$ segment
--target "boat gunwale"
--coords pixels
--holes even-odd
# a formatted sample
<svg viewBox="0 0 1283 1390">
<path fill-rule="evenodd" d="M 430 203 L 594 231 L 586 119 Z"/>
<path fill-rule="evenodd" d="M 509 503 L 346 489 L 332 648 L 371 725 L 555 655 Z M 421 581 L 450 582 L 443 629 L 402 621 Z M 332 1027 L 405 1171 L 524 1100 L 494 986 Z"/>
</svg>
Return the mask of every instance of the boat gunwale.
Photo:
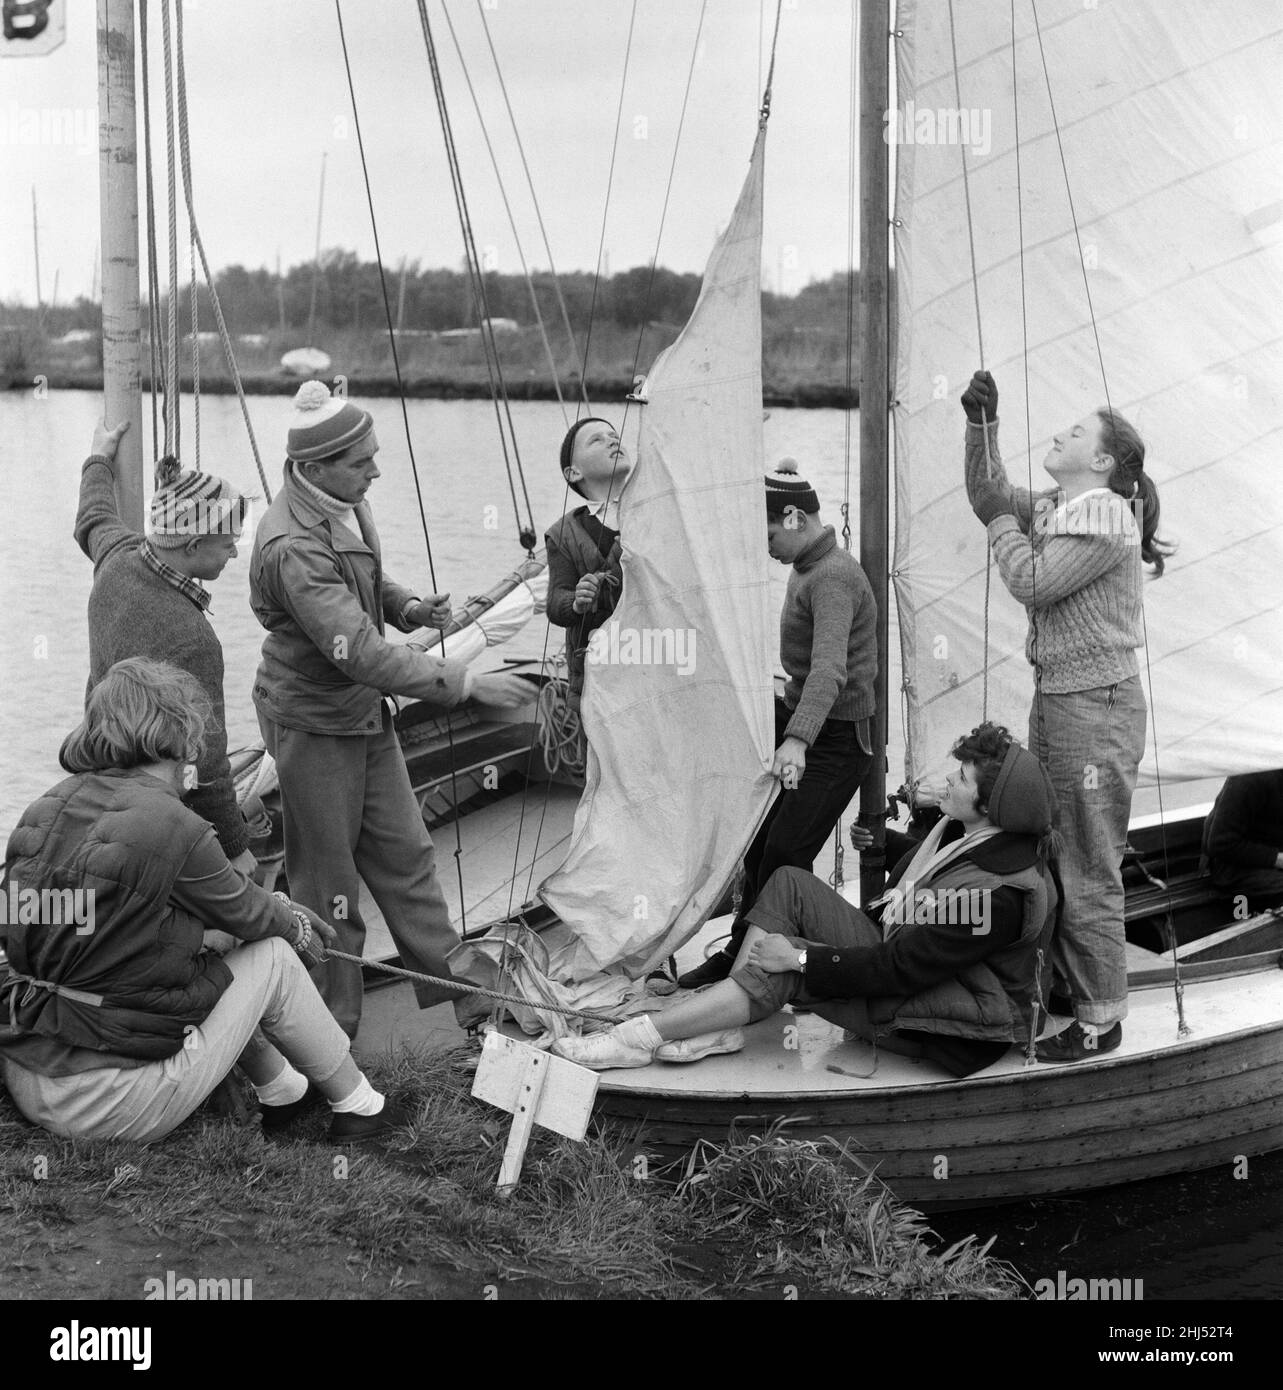
<svg viewBox="0 0 1283 1390">
<path fill-rule="evenodd" d="M 672 1104 L 691 1102 L 788 1104 L 794 1102 L 848 1103 L 858 1097 L 883 1099 L 929 1091 L 933 1096 L 946 1092 L 959 1094 L 1004 1086 L 1027 1085 L 1031 1074 L 1038 1076 L 1038 1085 L 1094 1076 L 1176 1056 L 1187 1057 L 1212 1049 L 1276 1033 L 1283 1037 L 1283 1018 L 1226 1033 L 1177 1040 L 1165 1047 L 1122 1056 L 1106 1056 L 1084 1064 L 1046 1064 L 1038 1071 L 1037 1065 L 989 1076 L 977 1074 L 970 1077 L 920 1081 L 907 1084 L 814 1091 L 799 1089 L 768 1094 L 739 1091 L 663 1091 L 608 1082 L 606 1072 L 601 1075 L 598 1095 L 647 1096 Z"/>
</svg>

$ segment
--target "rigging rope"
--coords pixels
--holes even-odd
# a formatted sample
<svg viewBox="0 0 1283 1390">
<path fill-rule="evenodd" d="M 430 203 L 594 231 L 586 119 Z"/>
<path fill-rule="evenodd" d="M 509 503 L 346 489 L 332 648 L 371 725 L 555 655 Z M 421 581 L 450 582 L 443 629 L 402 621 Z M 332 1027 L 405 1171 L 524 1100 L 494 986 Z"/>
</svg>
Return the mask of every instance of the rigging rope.
<svg viewBox="0 0 1283 1390">
<path fill-rule="evenodd" d="M 198 255 L 209 295 L 222 350 L 236 394 L 260 481 L 267 501 L 271 501 L 271 491 L 256 440 L 239 370 L 196 218 L 192 188 L 183 30 L 183 0 L 175 0 L 176 40 L 175 44 L 177 85 L 176 90 L 182 176 L 190 235 Z M 167 10 L 165 16 L 164 34 L 167 66 L 169 61 L 169 31 Z"/>
<path fill-rule="evenodd" d="M 438 591 L 429 527 L 408 415 L 402 374 L 376 219 L 340 0 L 335 0 L 335 10 L 372 231 L 388 334 L 396 379 L 404 432 L 427 555 L 430 581 L 434 592 Z M 456 809 L 459 802 L 453 721 L 447 712 L 445 720 L 448 741 L 451 800 Z M 456 844 L 454 855 L 460 893 L 462 930 L 466 930 L 466 903 L 464 899 L 462 868 L 462 839 L 456 810 Z M 440 645 L 442 656 L 446 655 L 444 638 Z"/>
<path fill-rule="evenodd" d="M 1081 237 L 1048 68 L 1036 0 L 1030 2 L 1054 133 L 1063 176 L 1096 352 L 1106 399 L 1106 407 L 1112 423 L 1114 413 L 1082 245 Z M 1165 925 L 1168 942 L 1172 955 L 1179 1037 L 1187 1036 L 1191 1031 L 1185 1018 L 1183 981 L 1180 962 L 1177 956 L 1172 904 L 1169 894 Z M 1170 867 L 1163 801 L 1161 772 L 1157 756 L 1158 736 L 1154 729 L 1155 771 L 1165 881 L 1170 881 Z M 1153 687 L 1146 618 L 1142 601 L 1141 608 L 1142 633 L 1151 730 L 1153 726 Z"/>
<path fill-rule="evenodd" d="M 177 180 L 175 161 L 175 118 L 174 113 L 170 16 L 167 3 L 161 4 L 164 65 L 164 89 L 166 125 L 166 165 L 167 169 L 169 270 L 167 351 L 169 372 L 165 393 L 165 454 L 177 457 L 180 452 L 180 354 L 178 329 Z"/>
<path fill-rule="evenodd" d="M 580 358 L 565 299 L 556 270 L 551 248 L 524 148 L 490 33 L 483 0 L 476 0 L 478 11 L 496 73 L 535 210 L 556 298 L 569 345 L 572 361 L 578 372 L 583 405 L 588 406 L 584 365 Z"/>
<path fill-rule="evenodd" d="M 151 156 L 150 91 L 148 45 L 148 0 L 140 0 L 139 25 L 144 140 L 145 214 L 147 256 L 149 347 L 150 368 L 149 387 L 152 423 L 152 455 L 154 462 L 161 457 L 158 403 L 164 400 L 165 382 L 163 378 L 165 372 L 160 311 L 160 296 L 157 257 L 154 193 Z"/>
<path fill-rule="evenodd" d="M 619 133 L 637 9 L 637 0 L 632 0 L 621 81 L 602 218 L 582 363 L 584 390 L 584 407 L 591 409 L 587 389 L 587 376 L 593 327 L 601 277 L 607 221 L 613 186 L 613 180 L 618 150 Z"/>
<path fill-rule="evenodd" d="M 476 246 L 434 41 L 424 0 L 418 0 L 418 9 L 446 150 L 447 157 L 464 244 L 465 256 L 478 308 L 481 338 L 518 531 L 524 547 L 532 553 L 537 540 L 530 500 L 521 463 L 517 439 L 488 301 L 483 270 Z M 514 460 L 526 505 L 527 523 L 523 525 L 512 471 Z"/>
<path fill-rule="evenodd" d="M 570 423 L 561 387 L 560 377 L 530 270 L 527 264 L 512 209 L 500 171 L 498 161 L 462 49 L 448 7 L 443 6 L 443 11 L 492 166 L 529 294 L 538 330 L 552 376 L 555 391 L 565 426 Z"/>
<path fill-rule="evenodd" d="M 969 177 L 965 140 L 958 142 L 961 161 L 971 272 L 980 363 L 980 369 L 984 370 L 985 358 Z M 991 550 L 986 540 L 985 590 L 984 603 L 982 699 L 982 720 L 988 720 L 990 648 L 990 620 L 992 557 Z M 953 0 L 948 0 L 949 24 L 955 94 L 958 110 L 962 111 L 959 67 L 956 40 Z M 986 462 L 986 477 L 992 474 L 987 414 L 981 410 L 981 426 Z"/>
</svg>

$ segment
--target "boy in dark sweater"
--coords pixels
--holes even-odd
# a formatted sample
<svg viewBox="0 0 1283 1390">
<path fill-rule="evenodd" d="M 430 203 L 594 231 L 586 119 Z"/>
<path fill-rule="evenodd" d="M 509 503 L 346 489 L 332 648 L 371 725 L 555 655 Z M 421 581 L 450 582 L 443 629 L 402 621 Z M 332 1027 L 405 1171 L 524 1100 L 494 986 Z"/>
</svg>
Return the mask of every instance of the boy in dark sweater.
<svg viewBox="0 0 1283 1390">
<path fill-rule="evenodd" d="M 1228 777 L 1205 823 L 1202 846 L 1214 887 L 1224 894 L 1245 896 L 1254 911 L 1283 903 L 1283 770 L 1273 770 Z"/>
<path fill-rule="evenodd" d="M 792 566 L 780 626 L 780 659 L 788 678 L 783 699 L 776 699 L 776 752 L 772 771 L 783 786 L 745 857 L 745 886 L 728 946 L 679 978 L 681 988 L 694 989 L 728 977 L 748 927 L 747 914 L 776 869 L 792 866 L 808 871 L 873 763 L 868 723 L 875 709 L 874 684 L 877 672 L 876 607 L 872 590 L 857 559 L 837 544 L 834 528 L 822 523 L 817 493 L 797 475 L 795 461 L 786 458 L 766 481 L 768 548 L 773 559 Z"/>
<path fill-rule="evenodd" d="M 591 633 L 608 621 L 618 600 L 622 578 L 618 514 L 619 494 L 631 471 L 631 464 L 614 428 L 601 417 L 584 417 L 569 429 L 560 448 L 560 464 L 568 485 L 587 502 L 562 517 L 547 531 L 548 579 L 547 614 L 549 621 L 567 630 L 566 647 L 570 708 L 579 711 L 584 683 L 586 653 Z"/>
<path fill-rule="evenodd" d="M 204 689 L 212 708 L 194 784 L 184 799 L 189 807 L 213 825 L 221 848 L 237 869 L 252 877 L 256 865 L 245 820 L 236 801 L 227 751 L 223 688 L 224 667 L 222 647 L 207 615 L 211 597 L 201 581 L 214 581 L 236 554 L 246 503 L 226 482 L 211 475 L 173 468 L 151 501 L 151 534 L 146 538 L 122 522 L 114 491 L 113 461 L 126 424 L 109 430 L 103 421 L 95 430 L 90 456 L 83 467 L 74 539 L 94 565 L 94 580 L 88 604 L 90 667 L 87 694 L 117 662 L 134 656 L 166 661 L 190 673 Z"/>
</svg>

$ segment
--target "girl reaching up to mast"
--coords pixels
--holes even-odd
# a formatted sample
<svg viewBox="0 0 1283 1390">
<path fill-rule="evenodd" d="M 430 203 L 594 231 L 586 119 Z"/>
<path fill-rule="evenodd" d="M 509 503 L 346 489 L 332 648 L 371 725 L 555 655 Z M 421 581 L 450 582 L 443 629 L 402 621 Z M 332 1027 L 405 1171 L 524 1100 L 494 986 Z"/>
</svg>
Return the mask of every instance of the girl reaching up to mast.
<svg viewBox="0 0 1283 1390">
<path fill-rule="evenodd" d="M 990 373 L 977 370 L 961 399 L 966 416 L 965 475 L 968 500 L 986 530 L 1003 582 L 1030 614 L 1026 653 L 1037 682 L 1029 729 L 1029 746 L 1046 767 L 1058 797 L 1065 848 L 1059 865 L 1066 903 L 1053 950 L 1053 1012 L 1073 1013 L 1073 1024 L 1037 1047 L 1040 1062 L 1075 1062 L 1118 1048 L 1128 1005 L 1121 867 L 1138 767 L 1145 745 L 1147 712 L 1135 651 L 1142 643 L 1142 560 L 1161 574 L 1170 548 L 1158 540 L 1159 502 L 1156 487 L 1144 470 L 1145 447 L 1135 428 L 1111 408 L 1098 409 L 1056 435 L 1043 465 L 1058 487 L 1041 495 L 1010 485 L 999 456 L 997 386 Z"/>
</svg>

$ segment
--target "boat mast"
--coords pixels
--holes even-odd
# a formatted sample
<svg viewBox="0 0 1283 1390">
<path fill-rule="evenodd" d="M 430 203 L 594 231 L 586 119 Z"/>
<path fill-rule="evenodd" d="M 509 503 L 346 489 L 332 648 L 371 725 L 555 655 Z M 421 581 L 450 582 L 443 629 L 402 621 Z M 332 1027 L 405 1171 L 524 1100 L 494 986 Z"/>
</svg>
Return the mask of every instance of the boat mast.
<svg viewBox="0 0 1283 1390">
<path fill-rule="evenodd" d="M 884 136 L 889 97 L 890 0 L 859 0 L 860 323 L 860 558 L 876 599 L 878 675 L 875 688 L 876 710 L 870 725 L 874 764 L 860 787 L 860 812 L 875 834 L 874 844 L 861 856 L 861 902 L 867 902 L 882 891 L 885 877 L 885 836 L 888 669 L 888 586 L 889 558 L 888 459 L 890 388 L 888 342 L 889 318 L 889 149 Z"/>
<path fill-rule="evenodd" d="M 142 530 L 144 482 L 141 392 L 137 159 L 133 0 L 97 0 L 97 38 L 100 145 L 100 224 L 101 232 L 104 412 L 109 426 L 128 419 L 130 426 L 117 449 L 116 488 L 122 519 L 133 528 Z"/>
</svg>

